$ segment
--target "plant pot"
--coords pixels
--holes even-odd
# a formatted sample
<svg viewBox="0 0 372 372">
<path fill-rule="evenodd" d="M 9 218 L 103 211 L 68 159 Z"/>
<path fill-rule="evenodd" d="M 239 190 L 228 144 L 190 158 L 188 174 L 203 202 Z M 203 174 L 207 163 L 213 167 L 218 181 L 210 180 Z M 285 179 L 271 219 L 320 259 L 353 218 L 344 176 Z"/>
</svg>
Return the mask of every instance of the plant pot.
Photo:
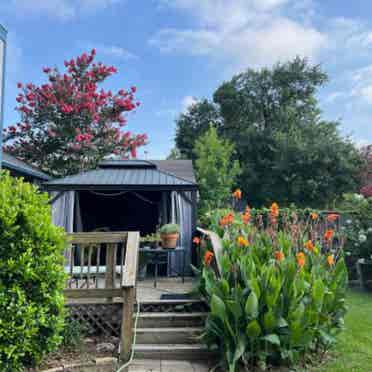
<svg viewBox="0 0 372 372">
<path fill-rule="evenodd" d="M 361 259 L 359 259 L 357 263 L 357 268 L 359 279 L 360 284 L 362 289 L 368 291 L 372 291 L 372 261 L 368 261 Z"/>
<path fill-rule="evenodd" d="M 162 233 L 160 236 L 161 238 L 162 247 L 166 249 L 172 249 L 176 248 L 178 239 L 179 237 L 179 233 L 175 233 L 167 234 Z"/>
</svg>

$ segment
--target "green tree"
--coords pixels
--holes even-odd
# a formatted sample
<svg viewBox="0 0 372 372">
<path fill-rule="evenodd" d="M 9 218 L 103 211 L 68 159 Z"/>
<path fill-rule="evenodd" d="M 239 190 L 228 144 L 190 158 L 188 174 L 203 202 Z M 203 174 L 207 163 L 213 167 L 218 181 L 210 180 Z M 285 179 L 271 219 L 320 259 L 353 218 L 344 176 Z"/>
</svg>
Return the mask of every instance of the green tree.
<svg viewBox="0 0 372 372">
<path fill-rule="evenodd" d="M 183 158 L 178 148 L 177 147 L 173 147 L 175 148 L 172 148 L 169 154 L 166 159 L 169 160 L 182 160 Z"/>
<path fill-rule="evenodd" d="M 297 58 L 292 61 L 259 70 L 249 69 L 221 85 L 213 95 L 213 103 L 209 103 L 219 117 L 215 118 L 219 135 L 235 144 L 236 157 L 240 162 L 242 170 L 239 180 L 240 186 L 253 204 L 259 205 L 275 200 L 283 204 L 294 202 L 300 205 L 324 206 L 333 199 L 345 192 L 355 190 L 358 184 L 358 170 L 360 163 L 360 156 L 351 142 L 340 135 L 337 122 L 323 120 L 316 96 L 317 90 L 327 82 L 327 75 L 320 67 L 310 65 L 306 59 Z M 205 131 L 205 123 L 201 120 L 197 122 L 199 116 L 197 112 L 206 110 L 197 104 L 192 107 L 193 111 L 183 114 L 177 124 L 177 128 L 186 127 L 188 121 L 192 129 L 188 134 L 188 142 L 178 142 L 178 134 L 187 132 L 177 130 L 176 143 L 181 153 L 188 153 L 193 142 Z"/>
<path fill-rule="evenodd" d="M 200 211 L 203 213 L 211 209 L 223 207 L 230 196 L 233 186 L 235 186 L 237 177 L 241 171 L 238 160 L 232 160 L 234 153 L 234 145 L 225 139 L 220 139 L 217 134 L 216 128 L 211 124 L 208 131 L 196 141 L 194 150 L 196 158 L 195 162 L 197 179 L 199 184 L 200 198 Z"/>
<path fill-rule="evenodd" d="M 220 125 L 220 116 L 216 106 L 205 99 L 190 106 L 190 107 L 186 113 L 180 115 L 176 122 L 177 126 L 176 131 L 176 147 L 179 151 L 180 157 L 186 159 L 190 159 L 195 160 L 194 148 L 196 139 L 207 132 L 211 123 L 217 127 Z"/>
</svg>

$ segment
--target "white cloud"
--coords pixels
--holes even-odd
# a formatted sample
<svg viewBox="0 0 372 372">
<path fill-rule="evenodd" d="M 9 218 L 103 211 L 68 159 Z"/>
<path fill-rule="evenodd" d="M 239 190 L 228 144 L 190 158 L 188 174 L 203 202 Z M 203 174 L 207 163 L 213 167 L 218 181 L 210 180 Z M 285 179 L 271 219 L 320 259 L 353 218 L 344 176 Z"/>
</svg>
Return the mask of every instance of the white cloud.
<svg viewBox="0 0 372 372">
<path fill-rule="evenodd" d="M 350 96 L 359 99 L 361 99 L 368 104 L 372 104 L 372 65 L 369 65 L 362 68 L 356 70 L 351 73 L 351 81 L 350 83 L 351 87 Z"/>
<path fill-rule="evenodd" d="M 333 103 L 338 100 L 345 97 L 346 96 L 345 92 L 337 91 L 329 94 L 324 99 L 326 103 Z"/>
<path fill-rule="evenodd" d="M 79 14 L 92 12 L 109 7 L 110 6 L 121 1 L 122 0 L 10 0 L 17 13 L 18 14 L 26 16 L 33 15 L 43 15 L 65 21 L 75 18 Z"/>
<path fill-rule="evenodd" d="M 216 59 L 225 59 L 239 68 L 250 66 L 259 66 L 272 64 L 279 60 L 285 61 L 298 55 L 316 58 L 321 50 L 327 45 L 328 41 L 327 35 L 308 24 L 304 24 L 283 15 L 291 0 L 238 0 L 234 1 L 226 0 L 159 0 L 162 5 L 180 11 L 189 13 L 197 26 L 187 29 L 165 28 L 161 30 L 150 39 L 149 43 L 166 53 L 187 53 L 193 55 L 204 55 Z M 303 8 L 308 8 L 310 3 L 307 1 L 303 3 Z"/>
<path fill-rule="evenodd" d="M 185 112 L 192 106 L 198 102 L 198 101 L 195 97 L 191 96 L 185 96 L 182 100 L 181 105 L 182 103 L 182 111 Z"/>
<path fill-rule="evenodd" d="M 85 49 L 86 50 L 95 48 L 96 49 L 98 54 L 102 54 L 119 59 L 124 60 L 129 60 L 136 59 L 139 57 L 138 56 L 124 48 L 124 47 L 116 45 L 109 45 L 89 42 L 79 41 L 78 40 L 77 45 L 80 47 Z"/>
</svg>

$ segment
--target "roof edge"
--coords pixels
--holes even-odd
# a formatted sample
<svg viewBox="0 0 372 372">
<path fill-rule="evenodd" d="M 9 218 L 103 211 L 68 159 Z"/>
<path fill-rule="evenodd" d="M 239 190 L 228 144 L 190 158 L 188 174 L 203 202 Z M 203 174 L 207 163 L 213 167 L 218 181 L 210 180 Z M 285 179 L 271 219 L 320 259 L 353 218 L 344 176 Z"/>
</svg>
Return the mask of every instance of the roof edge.
<svg viewBox="0 0 372 372">
<path fill-rule="evenodd" d="M 44 173 L 40 171 L 35 171 L 18 166 L 13 164 L 2 158 L 2 165 L 5 166 L 10 169 L 26 175 L 46 181 L 49 181 L 53 178 Z"/>
</svg>

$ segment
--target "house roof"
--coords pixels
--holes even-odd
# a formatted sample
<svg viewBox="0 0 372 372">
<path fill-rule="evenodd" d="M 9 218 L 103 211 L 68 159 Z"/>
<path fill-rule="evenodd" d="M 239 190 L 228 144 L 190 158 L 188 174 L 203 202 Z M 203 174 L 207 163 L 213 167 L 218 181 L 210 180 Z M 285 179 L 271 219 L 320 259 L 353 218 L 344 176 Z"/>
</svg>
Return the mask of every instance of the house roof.
<svg viewBox="0 0 372 372">
<path fill-rule="evenodd" d="M 193 165 L 191 160 L 148 160 L 157 166 L 160 170 L 171 173 L 177 176 L 192 182 L 196 184 L 196 180 Z"/>
<path fill-rule="evenodd" d="M 3 152 L 2 155 L 2 166 L 7 169 L 14 171 L 24 176 L 30 177 L 45 181 L 51 180 L 51 177 L 37 169 L 37 168 L 27 164 L 15 157 Z"/>
<path fill-rule="evenodd" d="M 181 164 L 177 167 L 175 164 L 163 163 L 168 161 L 127 160 L 108 160 L 100 163 L 97 169 L 53 180 L 45 184 L 48 190 L 84 190 L 91 189 L 114 190 L 132 189 L 133 190 L 170 190 L 174 189 L 185 190 L 197 189 L 197 185 L 193 176 L 193 171 L 183 169 Z M 183 163 L 183 167 L 193 165 L 191 163 Z M 172 169 L 178 168 L 178 172 Z M 186 174 L 187 178 L 182 177 Z M 169 169 L 174 171 L 168 171 Z"/>
</svg>

